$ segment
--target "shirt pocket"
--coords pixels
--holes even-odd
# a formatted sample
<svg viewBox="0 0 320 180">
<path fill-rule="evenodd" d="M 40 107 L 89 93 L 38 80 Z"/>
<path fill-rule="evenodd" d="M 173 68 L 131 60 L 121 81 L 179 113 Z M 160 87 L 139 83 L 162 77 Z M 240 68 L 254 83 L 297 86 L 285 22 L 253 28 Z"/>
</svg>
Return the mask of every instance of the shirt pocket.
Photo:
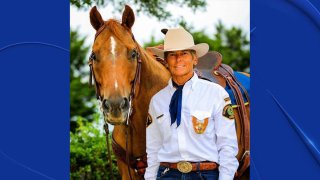
<svg viewBox="0 0 320 180">
<path fill-rule="evenodd" d="M 209 111 L 205 111 L 195 110 L 190 113 L 191 115 L 191 125 L 194 133 L 197 134 L 201 135 L 202 134 L 207 134 L 212 132 L 212 121 L 211 114 Z"/>
<path fill-rule="evenodd" d="M 167 114 L 163 114 L 159 116 L 158 115 L 157 120 L 158 126 L 162 137 L 163 137 L 164 140 L 170 137 L 171 135 L 171 120 L 170 115 Z"/>
</svg>

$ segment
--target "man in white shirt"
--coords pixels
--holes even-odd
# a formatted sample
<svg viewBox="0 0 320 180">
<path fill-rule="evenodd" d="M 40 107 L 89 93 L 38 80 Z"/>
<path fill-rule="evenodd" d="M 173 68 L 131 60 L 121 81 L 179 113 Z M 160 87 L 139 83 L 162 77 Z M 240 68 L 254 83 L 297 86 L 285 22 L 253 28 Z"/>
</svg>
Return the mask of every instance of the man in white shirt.
<svg viewBox="0 0 320 180">
<path fill-rule="evenodd" d="M 193 68 L 198 62 L 198 58 L 206 54 L 209 48 L 207 44 L 203 43 L 195 45 L 192 35 L 182 28 L 169 29 L 166 34 L 164 42 L 164 49 L 150 48 L 151 51 L 158 56 L 165 59 L 172 77 L 166 87 L 153 96 L 150 103 L 147 130 L 147 143 L 148 165 L 145 175 L 145 179 L 209 179 L 232 180 L 238 167 L 238 162 L 236 158 L 238 148 L 234 117 L 230 99 L 228 93 L 219 85 L 205 80 L 199 79 Z"/>
</svg>

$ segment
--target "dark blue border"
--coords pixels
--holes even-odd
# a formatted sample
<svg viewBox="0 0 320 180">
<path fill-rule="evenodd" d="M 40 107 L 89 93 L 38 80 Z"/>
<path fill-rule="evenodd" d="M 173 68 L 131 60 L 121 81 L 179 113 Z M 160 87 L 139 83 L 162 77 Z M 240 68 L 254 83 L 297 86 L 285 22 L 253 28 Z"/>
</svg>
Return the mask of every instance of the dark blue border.
<svg viewBox="0 0 320 180">
<path fill-rule="evenodd" d="M 320 122 L 318 106 L 320 98 L 317 94 L 318 90 L 319 77 L 320 25 L 320 5 L 319 1 L 303 0 L 277 0 L 265 1 L 251 0 L 251 91 L 252 95 L 251 118 L 251 179 L 320 179 Z"/>
<path fill-rule="evenodd" d="M 69 179 L 69 45 L 70 38 L 69 25 L 69 1 L 64 0 L 54 1 L 44 1 L 37 0 L 33 1 L 7 1 L 1 3 L 0 10 L 1 23 L 0 34 L 0 74 L 1 80 L 0 99 L 0 179 Z"/>
</svg>

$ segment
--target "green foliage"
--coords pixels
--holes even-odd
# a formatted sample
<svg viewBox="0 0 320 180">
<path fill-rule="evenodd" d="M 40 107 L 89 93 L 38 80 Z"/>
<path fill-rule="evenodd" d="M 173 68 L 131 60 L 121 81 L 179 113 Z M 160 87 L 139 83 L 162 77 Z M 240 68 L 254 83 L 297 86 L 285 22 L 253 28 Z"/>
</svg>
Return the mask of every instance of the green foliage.
<svg viewBox="0 0 320 180">
<path fill-rule="evenodd" d="M 106 138 L 104 133 L 99 130 L 99 124 L 98 120 L 100 116 L 96 114 L 93 122 L 88 122 L 84 119 L 80 117 L 77 118 L 77 123 L 78 127 L 75 132 L 70 132 L 70 179 L 84 179 L 88 180 L 95 179 L 107 179 L 107 177 L 111 177 L 107 153 L 106 142 Z M 117 179 L 121 179 L 117 167 L 115 157 L 112 152 L 113 174 Z M 111 142 L 110 136 L 109 138 L 108 138 L 111 146 Z"/>
<path fill-rule="evenodd" d="M 171 17 L 171 13 L 167 10 L 167 6 L 168 4 L 177 6 L 178 7 L 183 8 L 181 7 L 186 7 L 191 8 L 194 12 L 197 10 L 204 10 L 206 5 L 206 1 L 204 0 L 160 0 L 162 1 L 156 0 L 139 0 L 141 1 L 133 0 L 112 0 L 108 1 L 104 0 L 70 0 L 71 5 L 72 5 L 80 9 L 87 9 L 95 5 L 103 7 L 107 6 L 108 4 L 112 4 L 116 11 L 121 12 L 123 9 L 125 4 L 129 4 L 127 5 L 134 4 L 136 8 L 137 7 L 136 11 L 139 13 L 143 12 L 144 13 L 149 16 L 152 16 L 158 18 L 158 20 L 164 20 L 170 17 Z"/>
<path fill-rule="evenodd" d="M 70 62 L 71 69 L 70 76 L 73 77 L 78 76 L 83 77 L 87 75 L 85 71 L 83 71 L 84 65 L 87 63 L 86 58 L 89 48 L 90 47 L 85 46 L 85 41 L 86 37 L 81 37 L 77 31 L 71 29 L 70 36 L 70 57 L 71 61 Z"/>
<path fill-rule="evenodd" d="M 70 0 L 70 4 L 80 9 L 83 8 L 87 8 L 95 5 L 98 6 L 106 5 L 107 3 L 107 1 L 103 0 Z"/>
<path fill-rule="evenodd" d="M 249 72 L 250 70 L 250 43 L 248 39 L 246 34 L 240 28 L 232 27 L 228 30 L 220 21 L 216 27 L 217 31 L 218 32 L 214 35 L 215 37 L 212 46 L 209 48 L 220 52 L 223 56 L 223 62 L 226 64 L 230 65 L 234 70 Z"/>
<path fill-rule="evenodd" d="M 89 48 L 84 45 L 85 37 L 80 37 L 77 31 L 71 30 L 70 35 L 70 94 L 70 115 L 71 119 L 70 123 L 70 131 L 74 131 L 76 127 L 76 124 L 74 120 L 76 116 L 80 116 L 90 121 L 93 119 L 92 114 L 94 114 L 94 98 L 93 100 L 94 94 L 94 88 L 90 88 L 88 82 L 88 78 L 89 74 L 87 69 L 87 56 Z"/>
<path fill-rule="evenodd" d="M 249 41 L 247 36 L 241 28 L 234 27 L 226 28 L 220 21 L 216 26 L 217 33 L 211 35 L 207 35 L 204 30 L 195 31 L 193 26 L 188 26 L 185 21 L 181 21 L 180 24 L 182 26 L 193 35 L 194 40 L 195 44 L 202 43 L 208 43 L 210 51 L 216 51 L 220 52 L 223 56 L 223 63 L 231 66 L 234 70 L 248 72 L 250 71 L 250 56 Z M 155 41 L 155 37 L 151 37 L 151 39 L 149 42 L 145 43 L 145 47 L 149 47 L 158 45 L 163 44 L 163 40 L 159 41 Z"/>
</svg>

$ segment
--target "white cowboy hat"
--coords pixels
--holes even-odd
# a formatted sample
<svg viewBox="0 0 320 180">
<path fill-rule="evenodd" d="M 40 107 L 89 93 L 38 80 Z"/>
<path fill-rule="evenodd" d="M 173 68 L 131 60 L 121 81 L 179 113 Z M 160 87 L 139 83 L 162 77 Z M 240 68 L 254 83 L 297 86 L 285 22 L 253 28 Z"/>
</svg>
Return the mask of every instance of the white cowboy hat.
<svg viewBox="0 0 320 180">
<path fill-rule="evenodd" d="M 163 50 L 153 47 L 148 48 L 156 55 L 163 59 L 164 59 L 164 52 L 171 51 L 176 51 L 189 49 L 194 50 L 196 51 L 197 57 L 200 57 L 204 55 L 208 52 L 209 48 L 208 44 L 206 43 L 202 43 L 195 45 L 194 42 L 192 35 L 183 28 L 176 28 L 172 29 L 168 29 L 164 39 L 164 46 Z"/>
</svg>

